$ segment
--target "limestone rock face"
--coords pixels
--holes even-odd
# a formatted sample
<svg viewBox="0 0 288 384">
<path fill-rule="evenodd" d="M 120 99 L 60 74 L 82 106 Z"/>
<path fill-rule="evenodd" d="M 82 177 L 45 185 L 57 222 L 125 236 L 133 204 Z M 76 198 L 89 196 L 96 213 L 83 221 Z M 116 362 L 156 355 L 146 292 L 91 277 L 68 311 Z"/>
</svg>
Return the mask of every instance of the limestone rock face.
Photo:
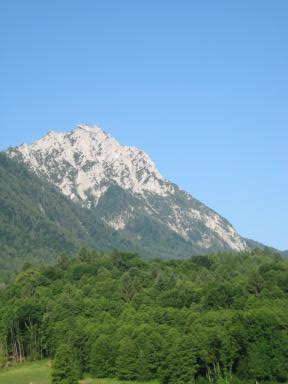
<svg viewBox="0 0 288 384">
<path fill-rule="evenodd" d="M 93 211 L 107 225 L 131 241 L 148 250 L 150 245 L 159 247 L 159 254 L 171 251 L 178 257 L 215 251 L 242 251 L 248 248 L 246 242 L 239 235 L 228 221 L 212 210 L 172 183 L 168 181 L 160 174 L 147 154 L 137 148 L 121 145 L 113 138 L 99 128 L 86 125 L 80 125 L 69 133 L 50 132 L 39 140 L 29 145 L 25 144 L 18 147 L 7 150 L 8 155 L 24 163 L 38 175 L 42 176 L 59 188 L 61 192 L 72 200 Z"/>
</svg>

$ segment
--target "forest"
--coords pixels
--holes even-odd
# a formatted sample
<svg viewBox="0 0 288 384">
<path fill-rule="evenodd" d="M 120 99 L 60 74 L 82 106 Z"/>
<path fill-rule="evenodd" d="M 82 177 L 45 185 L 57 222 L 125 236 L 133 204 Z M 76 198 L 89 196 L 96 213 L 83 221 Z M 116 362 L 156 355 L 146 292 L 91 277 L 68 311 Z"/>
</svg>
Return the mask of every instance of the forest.
<svg viewBox="0 0 288 384">
<path fill-rule="evenodd" d="M 2 367 L 26 361 L 35 361 L 47 358 L 52 358 L 52 384 L 73 384 L 87 374 L 99 378 L 115 378 L 140 381 L 156 379 L 162 384 L 197 384 L 284 383 L 288 382 L 288 260 L 268 249 L 236 254 L 219 254 L 195 256 L 185 260 L 143 260 L 138 255 L 116 251 L 106 253 L 82 248 L 75 257 L 71 258 L 62 253 L 54 266 L 36 266 L 26 263 L 20 273 L 8 283 L 2 283 L 0 288 L 0 363 Z"/>
</svg>

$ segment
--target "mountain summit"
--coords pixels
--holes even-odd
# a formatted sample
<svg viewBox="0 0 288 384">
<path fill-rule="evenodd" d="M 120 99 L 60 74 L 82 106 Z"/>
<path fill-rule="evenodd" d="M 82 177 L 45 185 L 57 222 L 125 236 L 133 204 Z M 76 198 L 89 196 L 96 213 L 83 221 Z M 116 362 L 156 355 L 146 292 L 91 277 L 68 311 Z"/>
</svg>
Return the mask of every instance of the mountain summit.
<svg viewBox="0 0 288 384">
<path fill-rule="evenodd" d="M 25 164 L 39 176 L 44 177 L 60 189 L 62 193 L 74 201 L 89 209 L 109 227 L 128 240 L 134 242 L 137 251 L 143 251 L 156 256 L 179 257 L 199 253 L 230 250 L 237 251 L 242 251 L 248 248 L 245 240 L 240 237 L 230 223 L 218 214 L 169 181 L 162 177 L 147 154 L 137 148 L 121 145 L 113 138 L 99 128 L 86 125 L 80 125 L 69 133 L 50 132 L 42 138 L 30 145 L 25 144 L 15 148 L 8 149 L 6 154 Z"/>
<path fill-rule="evenodd" d="M 8 152 L 12 155 L 20 154 L 22 160 L 32 168 L 36 173 L 44 175 L 61 189 L 63 193 L 72 199 L 95 205 L 98 199 L 112 182 L 125 189 L 129 189 L 134 193 L 150 192 L 164 197 L 171 188 L 159 173 L 150 159 L 144 152 L 134 147 L 122 146 L 113 138 L 99 128 L 86 125 L 80 125 L 70 133 L 60 133 L 51 131 L 41 139 L 30 145 L 23 145 Z"/>
</svg>

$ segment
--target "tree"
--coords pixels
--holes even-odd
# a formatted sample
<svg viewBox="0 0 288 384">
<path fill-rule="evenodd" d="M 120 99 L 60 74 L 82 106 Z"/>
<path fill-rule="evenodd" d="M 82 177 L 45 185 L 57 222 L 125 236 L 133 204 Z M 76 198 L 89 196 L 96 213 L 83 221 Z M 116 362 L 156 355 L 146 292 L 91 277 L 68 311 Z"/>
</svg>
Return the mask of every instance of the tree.
<svg viewBox="0 0 288 384">
<path fill-rule="evenodd" d="M 162 368 L 161 375 L 161 379 L 162 383 L 185 384 L 195 383 L 195 378 L 197 370 L 196 357 L 195 347 L 193 345 L 193 341 L 190 336 L 185 336 L 176 340 L 167 358 L 165 369 Z"/>
<path fill-rule="evenodd" d="M 0 339 L 0 369 L 5 365 L 6 361 L 6 355 L 4 347 Z"/>
<path fill-rule="evenodd" d="M 144 381 L 151 379 L 150 367 L 149 356 L 145 353 L 146 351 L 142 349 L 141 349 L 139 353 L 138 359 L 137 362 L 137 379 L 140 381 Z"/>
<path fill-rule="evenodd" d="M 219 254 L 193 260 L 153 261 L 140 262 L 136 257 L 123 254 L 116 255 L 115 263 L 111 254 L 90 253 L 93 257 L 81 261 L 79 257 L 71 260 L 63 270 L 58 267 L 30 267 L 19 274 L 15 281 L 0 289 L 0 365 L 8 361 L 17 362 L 55 356 L 53 367 L 53 384 L 76 384 L 81 374 L 91 373 L 98 377 L 117 377 L 127 380 L 157 380 L 163 384 L 224 384 L 286 383 L 288 379 L 288 260 L 282 259 L 277 260 L 265 253 Z M 80 258 L 86 258 L 85 252 Z M 212 263 L 208 269 L 208 262 Z"/>
<path fill-rule="evenodd" d="M 119 379 L 128 380 L 135 380 L 137 377 L 137 365 L 138 353 L 136 345 L 134 341 L 128 337 L 124 337 L 120 342 L 118 357 L 116 361 L 117 370 L 117 374 Z"/>
<path fill-rule="evenodd" d="M 132 273 L 128 272 L 125 272 L 122 276 L 120 282 L 120 289 L 121 295 L 125 302 L 130 302 L 133 298 L 135 294 L 141 290 L 141 285 L 139 277 L 136 275 L 135 277 Z"/>
<path fill-rule="evenodd" d="M 73 350 L 68 344 L 63 344 L 58 347 L 53 363 L 52 370 L 52 384 L 77 384 L 79 377 L 79 365 L 77 359 Z"/>
<path fill-rule="evenodd" d="M 107 377 L 111 377 L 115 370 L 115 365 L 116 349 L 114 341 L 112 336 L 104 335 L 100 335 L 97 339 L 93 344 L 91 349 L 90 358 L 90 370 L 94 377 L 102 378 Z"/>
</svg>

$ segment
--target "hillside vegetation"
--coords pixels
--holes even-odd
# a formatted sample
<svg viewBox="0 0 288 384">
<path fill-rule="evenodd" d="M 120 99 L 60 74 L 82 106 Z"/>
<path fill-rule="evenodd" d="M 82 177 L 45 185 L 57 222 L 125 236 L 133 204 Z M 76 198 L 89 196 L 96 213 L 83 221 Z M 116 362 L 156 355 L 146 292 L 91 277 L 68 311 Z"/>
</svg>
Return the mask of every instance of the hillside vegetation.
<svg viewBox="0 0 288 384">
<path fill-rule="evenodd" d="M 37 360 L 48 357 L 53 359 L 52 383 L 61 383 L 61 371 L 70 377 L 71 383 L 88 374 L 94 377 L 144 381 L 154 379 L 163 384 L 212 383 L 285 383 L 288 377 L 288 261 L 268 251 L 234 254 L 217 254 L 209 256 L 196 256 L 186 260 L 170 261 L 153 260 L 145 261 L 136 255 L 117 252 L 107 254 L 82 249 L 77 257 L 71 260 L 61 256 L 57 265 L 38 268 L 27 265 L 14 281 L 3 287 L 0 294 L 0 359 L 3 366 L 9 361 Z"/>
<path fill-rule="evenodd" d="M 47 264 L 55 262 L 59 253 L 64 252 L 69 255 L 73 254 L 83 246 L 96 246 L 100 249 L 110 249 L 116 246 L 122 249 L 133 248 L 129 241 L 123 240 L 103 223 L 98 220 L 98 216 L 67 198 L 54 186 L 30 171 L 26 166 L 8 158 L 5 154 L 0 153 L 0 282 L 7 279 L 14 271 L 22 267 L 25 262 L 31 262 L 39 264 L 43 263 Z"/>
<path fill-rule="evenodd" d="M 96 208 L 89 209 L 63 195 L 59 189 L 27 168 L 24 164 L 9 158 L 5 154 L 0 152 L 0 283 L 8 279 L 27 262 L 40 265 L 53 264 L 61 252 L 71 256 L 83 246 L 96 248 L 105 251 L 111 250 L 115 248 L 125 251 L 136 252 L 145 258 L 180 258 L 191 256 L 195 251 L 204 252 L 199 248 L 187 242 L 160 223 L 156 223 L 155 218 L 143 213 L 143 208 L 138 197 L 131 197 L 131 193 L 115 185 L 111 185 L 104 196 L 100 200 Z M 105 223 L 116 213 L 126 209 L 128 207 L 139 213 L 124 231 L 116 230 Z M 153 199 L 150 195 L 151 205 Z M 153 202 L 159 206 L 159 202 Z"/>
</svg>

